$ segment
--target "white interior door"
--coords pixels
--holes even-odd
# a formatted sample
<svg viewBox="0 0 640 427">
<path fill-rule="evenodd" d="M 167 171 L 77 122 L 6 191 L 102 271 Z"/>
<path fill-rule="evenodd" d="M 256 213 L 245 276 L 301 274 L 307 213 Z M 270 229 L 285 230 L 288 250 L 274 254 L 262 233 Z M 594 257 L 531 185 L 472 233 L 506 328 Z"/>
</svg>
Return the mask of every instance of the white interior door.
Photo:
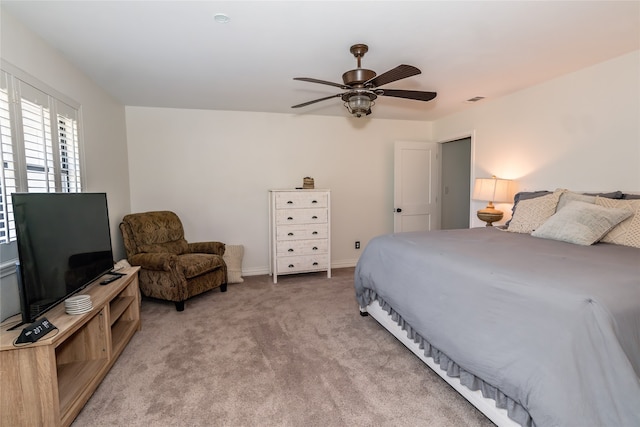
<svg viewBox="0 0 640 427">
<path fill-rule="evenodd" d="M 394 147 L 394 232 L 419 231 L 427 231 L 437 228 L 439 209 L 437 205 L 438 171 L 438 143 L 422 142 L 396 141 Z"/>
</svg>

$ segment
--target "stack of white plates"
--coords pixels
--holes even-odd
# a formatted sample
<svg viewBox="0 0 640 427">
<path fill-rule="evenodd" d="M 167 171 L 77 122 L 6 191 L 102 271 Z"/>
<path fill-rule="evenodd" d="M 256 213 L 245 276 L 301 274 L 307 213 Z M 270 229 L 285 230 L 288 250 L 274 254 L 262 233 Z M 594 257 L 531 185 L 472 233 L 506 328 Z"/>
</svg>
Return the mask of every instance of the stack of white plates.
<svg viewBox="0 0 640 427">
<path fill-rule="evenodd" d="M 67 314 L 74 315 L 83 314 L 88 312 L 92 310 L 92 303 L 91 299 L 89 295 L 77 295 L 69 298 L 65 300 L 65 306 Z"/>
</svg>

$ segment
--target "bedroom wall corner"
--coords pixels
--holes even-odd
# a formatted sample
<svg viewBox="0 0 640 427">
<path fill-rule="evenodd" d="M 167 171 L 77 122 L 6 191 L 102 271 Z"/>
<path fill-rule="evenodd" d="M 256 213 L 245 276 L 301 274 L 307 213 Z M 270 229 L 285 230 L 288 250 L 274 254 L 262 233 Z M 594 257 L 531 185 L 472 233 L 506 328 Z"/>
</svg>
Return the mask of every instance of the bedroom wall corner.
<svg viewBox="0 0 640 427">
<path fill-rule="evenodd" d="M 23 72 L 79 103 L 81 115 L 81 136 L 83 140 L 84 178 L 84 190 L 92 192 L 106 192 L 108 197 L 111 233 L 114 251 L 114 258 L 119 259 L 124 256 L 124 249 L 118 227 L 119 222 L 123 215 L 130 212 L 130 199 L 125 116 L 124 106 L 108 94 L 88 77 L 71 64 L 60 52 L 52 48 L 41 38 L 2 8 L 0 12 L 0 55 L 2 59 Z M 2 253 L 0 299 L 2 303 L 0 316 L 4 317 L 20 312 L 15 272 L 12 267 L 17 257 L 17 252 L 12 245 L 2 245 Z"/>
<path fill-rule="evenodd" d="M 619 190 L 632 192 L 640 189 L 640 81 L 640 51 L 635 51 L 494 100 L 487 100 L 464 111 L 435 121 L 433 125 L 434 139 L 438 141 L 474 129 L 475 164 L 471 173 L 477 177 L 495 176 L 516 180 L 518 189 L 522 191 L 563 188 L 579 191 L 602 191 Z M 510 204 L 501 207 L 505 212 L 504 223 L 510 215 Z M 472 202 L 472 212 L 484 206 L 482 202 Z M 483 226 L 482 222 L 475 218 L 472 226 Z"/>
</svg>

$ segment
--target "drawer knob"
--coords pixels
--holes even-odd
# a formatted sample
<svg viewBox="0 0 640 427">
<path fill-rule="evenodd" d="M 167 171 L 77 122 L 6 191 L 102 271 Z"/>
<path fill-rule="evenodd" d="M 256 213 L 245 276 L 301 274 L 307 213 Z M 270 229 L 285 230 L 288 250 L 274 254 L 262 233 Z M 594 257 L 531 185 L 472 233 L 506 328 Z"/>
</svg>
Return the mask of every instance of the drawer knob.
<svg viewBox="0 0 640 427">
<path fill-rule="evenodd" d="M 318 217 L 314 215 L 313 217 L 312 215 L 312 219 L 315 219 L 313 220 L 318 219 Z"/>
<path fill-rule="evenodd" d="M 294 268 L 294 265 L 293 264 L 289 264 L 288 267 L 289 268 Z"/>
<path fill-rule="evenodd" d="M 314 261 L 313 266 L 317 266 L 318 264 L 319 263 L 315 262 Z"/>
<path fill-rule="evenodd" d="M 316 251 L 319 249 L 317 247 L 313 247 L 312 250 Z"/>
<path fill-rule="evenodd" d="M 287 220 L 293 220 L 293 218 L 292 217 L 288 217 Z"/>
<path fill-rule="evenodd" d="M 290 232 L 289 231 L 288 236 L 294 236 L 294 233 Z"/>
<path fill-rule="evenodd" d="M 312 234 L 312 235 L 316 235 L 319 233 L 317 231 L 313 231 Z"/>
<path fill-rule="evenodd" d="M 294 249 L 290 248 L 289 250 L 288 248 L 288 252 L 294 252 Z"/>
<path fill-rule="evenodd" d="M 315 204 L 319 203 L 316 201 L 318 200 L 314 200 L 310 203 Z"/>
<path fill-rule="evenodd" d="M 287 201 L 287 204 L 293 204 L 293 201 L 289 201 L 291 200 Z"/>
</svg>

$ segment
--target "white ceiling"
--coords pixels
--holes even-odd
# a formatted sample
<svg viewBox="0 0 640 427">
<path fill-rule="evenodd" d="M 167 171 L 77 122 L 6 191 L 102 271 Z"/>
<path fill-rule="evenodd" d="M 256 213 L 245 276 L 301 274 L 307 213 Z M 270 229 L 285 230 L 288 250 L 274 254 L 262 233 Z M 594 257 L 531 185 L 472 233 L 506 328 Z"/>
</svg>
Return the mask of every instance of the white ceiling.
<svg viewBox="0 0 640 427">
<path fill-rule="evenodd" d="M 483 102 L 640 48 L 640 1 L 352 1 L 226 1 L 1 1 L 2 8 L 43 38 L 124 105 L 348 116 L 338 97 L 296 110 L 290 106 L 341 92 L 337 87 L 291 80 L 295 77 L 309 77 L 341 83 L 342 73 L 357 66 L 348 48 L 355 43 L 365 43 L 370 47 L 361 64 L 379 74 L 403 63 L 420 67 L 423 73 L 383 87 L 438 92 L 437 98 L 429 103 L 380 96 L 370 117 L 413 120 L 432 120 L 472 106 L 464 101 L 477 95 L 488 98 Z M 215 13 L 226 13 L 231 19 L 226 25 L 214 22 Z"/>
</svg>

